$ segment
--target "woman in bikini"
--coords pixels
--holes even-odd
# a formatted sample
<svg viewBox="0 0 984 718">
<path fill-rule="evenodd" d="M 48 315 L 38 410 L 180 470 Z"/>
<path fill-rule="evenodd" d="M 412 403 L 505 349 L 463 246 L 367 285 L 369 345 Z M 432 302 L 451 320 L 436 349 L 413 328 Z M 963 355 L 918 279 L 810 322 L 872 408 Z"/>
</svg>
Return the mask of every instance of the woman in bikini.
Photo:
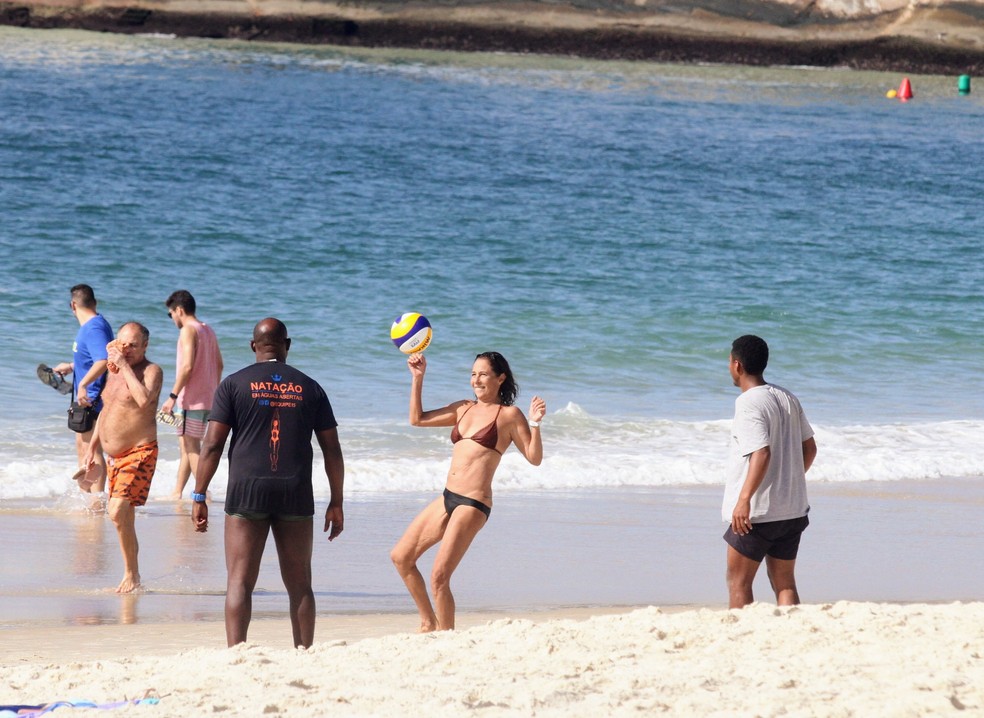
<svg viewBox="0 0 984 718">
<path fill-rule="evenodd" d="M 532 397 L 529 411 L 530 421 L 512 404 L 519 389 L 506 360 L 495 351 L 478 354 L 472 368 L 471 384 L 476 400 L 462 400 L 434 410 L 424 411 L 422 407 L 422 386 L 427 363 L 422 354 L 411 355 L 407 362 L 411 373 L 410 425 L 428 427 L 451 427 L 452 459 L 443 496 L 436 499 L 418 514 L 391 552 L 391 558 L 417 606 L 421 619 L 421 632 L 454 629 L 455 602 L 450 589 L 450 579 L 475 536 L 489 519 L 492 503 L 491 483 L 503 453 L 513 442 L 531 464 L 540 465 L 543 453 L 539 425 L 546 412 L 545 402 L 537 396 Z M 420 556 L 439 541 L 441 545 L 434 562 L 431 578 L 434 604 L 432 608 L 425 582 L 416 564 Z"/>
</svg>

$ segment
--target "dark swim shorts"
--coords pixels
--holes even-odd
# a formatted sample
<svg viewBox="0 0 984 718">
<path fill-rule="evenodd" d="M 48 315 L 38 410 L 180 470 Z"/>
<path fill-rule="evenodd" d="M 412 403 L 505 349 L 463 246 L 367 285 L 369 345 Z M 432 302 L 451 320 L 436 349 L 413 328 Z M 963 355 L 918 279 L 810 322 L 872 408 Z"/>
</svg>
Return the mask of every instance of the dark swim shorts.
<svg viewBox="0 0 984 718">
<path fill-rule="evenodd" d="M 313 516 L 307 516 L 291 514 L 276 514 L 268 512 L 259 512 L 238 510 L 236 511 L 226 511 L 226 514 L 233 517 L 251 521 L 279 521 L 296 522 L 308 520 L 312 520 Z"/>
<path fill-rule="evenodd" d="M 767 556 L 782 560 L 794 560 L 797 556 L 801 535 L 810 523 L 807 515 L 799 518 L 772 522 L 754 523 L 751 531 L 743 536 L 736 534 L 729 525 L 723 537 L 725 541 L 739 553 L 759 563 Z"/>
</svg>

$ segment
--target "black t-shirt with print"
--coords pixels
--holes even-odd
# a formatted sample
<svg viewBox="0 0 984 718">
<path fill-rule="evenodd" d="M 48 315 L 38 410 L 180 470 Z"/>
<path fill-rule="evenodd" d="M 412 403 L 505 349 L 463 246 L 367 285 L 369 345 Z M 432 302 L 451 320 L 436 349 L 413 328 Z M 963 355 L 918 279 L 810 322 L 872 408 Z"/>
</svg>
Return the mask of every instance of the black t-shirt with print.
<svg viewBox="0 0 984 718">
<path fill-rule="evenodd" d="M 259 362 L 226 377 L 216 391 L 209 419 L 230 426 L 232 435 L 228 456 L 230 466 L 225 509 L 227 513 L 252 512 L 314 516 L 312 476 L 312 436 L 314 432 L 335 428 L 337 424 L 327 395 L 318 383 L 300 371 L 282 362 Z"/>
</svg>

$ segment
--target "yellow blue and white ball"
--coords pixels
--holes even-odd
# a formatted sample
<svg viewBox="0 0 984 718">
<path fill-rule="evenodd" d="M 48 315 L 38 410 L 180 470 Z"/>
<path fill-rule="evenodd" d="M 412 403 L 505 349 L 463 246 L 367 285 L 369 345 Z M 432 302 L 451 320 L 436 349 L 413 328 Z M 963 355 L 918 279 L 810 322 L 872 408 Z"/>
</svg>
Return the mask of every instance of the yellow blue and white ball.
<svg viewBox="0 0 984 718">
<path fill-rule="evenodd" d="M 392 340 L 399 350 L 406 354 L 412 354 L 423 351 L 430 343 L 432 336 L 432 328 L 427 318 L 418 313 L 404 313 L 392 323 L 390 335 Z"/>
</svg>

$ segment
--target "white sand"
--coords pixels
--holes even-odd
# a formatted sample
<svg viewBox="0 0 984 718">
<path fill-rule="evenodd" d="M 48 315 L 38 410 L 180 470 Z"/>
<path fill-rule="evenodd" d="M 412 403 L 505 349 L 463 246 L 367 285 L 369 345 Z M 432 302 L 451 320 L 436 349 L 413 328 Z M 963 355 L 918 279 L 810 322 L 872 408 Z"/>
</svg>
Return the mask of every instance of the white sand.
<svg viewBox="0 0 984 718">
<path fill-rule="evenodd" d="M 205 647 L 162 656 L 141 653 L 155 645 L 145 637 L 127 658 L 86 663 L 69 660 L 24 663 L 6 654 L 1 665 L 0 704 L 75 698 L 106 702 L 136 697 L 154 688 L 162 698 L 156 707 L 131 707 L 99 716 L 138 712 L 147 716 L 231 715 L 434 716 L 484 715 L 593 716 L 664 713 L 672 715 L 905 716 L 984 713 L 984 603 L 938 605 L 841 603 L 782 609 L 759 603 L 741 611 L 689 610 L 668 613 L 654 607 L 581 619 L 502 618 L 451 633 L 422 635 L 401 633 L 351 640 L 332 638 L 341 632 L 357 637 L 372 634 L 373 616 L 349 617 L 350 625 L 325 629 L 334 619 L 319 618 L 320 641 L 308 652 L 264 646 L 270 626 L 256 631 L 261 640 L 230 649 L 215 646 L 221 627 L 186 623 L 158 629 L 167 648 L 167 631 L 201 637 Z M 382 631 L 393 629 L 393 617 L 382 622 Z M 65 710 L 66 716 L 96 713 Z M 287 630 L 286 623 L 276 622 L 279 633 Z M 116 632 L 140 627 L 114 626 Z"/>
</svg>

